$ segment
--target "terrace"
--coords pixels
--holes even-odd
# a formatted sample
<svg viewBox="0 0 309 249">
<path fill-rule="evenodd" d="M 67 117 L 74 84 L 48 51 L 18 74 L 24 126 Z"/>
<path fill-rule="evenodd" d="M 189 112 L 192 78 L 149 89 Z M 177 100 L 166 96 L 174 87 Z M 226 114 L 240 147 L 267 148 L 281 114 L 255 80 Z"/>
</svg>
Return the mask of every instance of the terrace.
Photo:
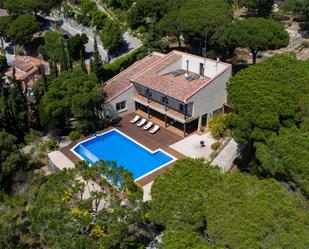
<svg viewBox="0 0 309 249">
<path fill-rule="evenodd" d="M 130 114 L 123 117 L 119 124 L 114 127 L 111 127 L 102 131 L 98 132 L 99 134 L 107 131 L 111 129 L 115 128 L 136 141 L 137 142 L 153 151 L 161 149 L 178 159 L 185 156 L 170 147 L 169 146 L 181 140 L 182 136 L 178 136 L 168 130 L 161 127 L 160 131 L 155 134 L 151 134 L 141 128 L 136 126 L 135 124 L 131 124 L 130 121 L 136 114 Z M 162 168 L 160 168 L 140 179 L 136 181 L 139 185 L 143 186 L 151 182 L 157 176 L 163 173 L 168 169 L 172 167 L 173 163 L 171 163 Z M 72 143 L 68 146 L 61 149 L 60 150 L 63 154 L 73 162 L 76 163 L 81 160 L 81 159 L 74 154 L 71 150 L 80 140 Z M 88 137 L 81 139 L 81 141 L 93 137 L 88 135 Z"/>
</svg>

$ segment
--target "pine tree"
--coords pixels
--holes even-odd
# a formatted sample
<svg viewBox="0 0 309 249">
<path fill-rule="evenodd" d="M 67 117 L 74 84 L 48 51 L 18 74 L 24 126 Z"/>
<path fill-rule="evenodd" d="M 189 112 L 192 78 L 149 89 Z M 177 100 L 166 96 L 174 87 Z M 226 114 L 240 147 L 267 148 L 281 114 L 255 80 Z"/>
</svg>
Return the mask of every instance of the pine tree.
<svg viewBox="0 0 309 249">
<path fill-rule="evenodd" d="M 87 68 L 85 63 L 84 54 L 82 50 L 80 52 L 81 68 L 85 73 L 88 73 Z"/>
<path fill-rule="evenodd" d="M 68 69 L 68 65 L 67 61 L 68 62 L 66 50 L 65 48 L 63 39 L 61 39 L 61 71 L 67 71 Z"/>
<path fill-rule="evenodd" d="M 102 76 L 103 70 L 101 58 L 100 56 L 97 41 L 95 36 L 94 39 L 94 46 L 93 63 L 93 71 L 96 75 L 99 82 L 102 80 Z"/>
<path fill-rule="evenodd" d="M 8 99 L 8 106 L 12 123 L 11 127 L 8 127 L 8 132 L 16 136 L 19 141 L 23 141 L 25 133 L 28 129 L 27 106 L 27 99 L 23 91 L 20 81 L 16 79 L 15 72 L 15 67 L 13 67 L 13 74 L 11 79 L 10 80 L 11 88 L 10 93 Z"/>
</svg>

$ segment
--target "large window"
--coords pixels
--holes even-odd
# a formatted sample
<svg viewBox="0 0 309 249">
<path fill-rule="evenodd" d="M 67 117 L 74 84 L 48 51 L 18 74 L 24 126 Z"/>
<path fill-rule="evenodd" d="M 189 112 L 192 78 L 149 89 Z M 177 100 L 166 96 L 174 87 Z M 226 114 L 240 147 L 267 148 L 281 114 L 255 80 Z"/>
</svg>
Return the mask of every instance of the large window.
<svg viewBox="0 0 309 249">
<path fill-rule="evenodd" d="M 116 103 L 116 111 L 119 112 L 126 110 L 126 101 L 121 101 L 123 102 Z"/>
</svg>

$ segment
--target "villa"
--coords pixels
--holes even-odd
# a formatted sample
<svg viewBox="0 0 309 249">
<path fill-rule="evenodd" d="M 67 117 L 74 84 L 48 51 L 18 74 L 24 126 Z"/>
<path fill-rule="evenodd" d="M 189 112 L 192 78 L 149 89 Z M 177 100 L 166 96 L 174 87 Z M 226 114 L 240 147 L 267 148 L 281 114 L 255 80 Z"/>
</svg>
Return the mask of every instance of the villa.
<svg viewBox="0 0 309 249">
<path fill-rule="evenodd" d="M 13 63 L 12 67 L 4 74 L 8 77 L 12 77 L 13 75 L 13 66 L 15 69 L 15 75 L 16 79 L 21 81 L 22 83 L 23 90 L 26 91 L 27 89 L 31 89 L 32 87 L 36 82 L 37 81 L 40 74 L 40 68 L 42 69 L 45 74 L 49 74 L 49 66 L 48 62 L 47 62 L 42 59 L 34 57 L 28 56 L 17 56 L 13 62 Z"/>
<path fill-rule="evenodd" d="M 227 95 L 226 90 L 226 86 L 232 70 L 231 65 L 218 60 L 217 61 L 175 50 L 167 54 L 154 52 L 134 64 L 105 83 L 103 89 L 107 95 L 108 112 L 114 118 L 122 117 L 130 113 L 134 112 L 145 118 L 150 119 L 155 118 L 156 122 L 168 129 L 175 131 L 180 131 L 185 136 L 207 125 L 209 117 L 224 111 Z"/>
<path fill-rule="evenodd" d="M 209 117 L 225 111 L 226 97 L 226 85 L 231 75 L 231 65 L 218 60 L 214 60 L 178 51 L 173 51 L 167 54 L 154 52 L 137 62 L 108 81 L 102 87 L 107 97 L 107 111 L 113 119 L 120 119 L 114 126 L 109 127 L 97 133 L 73 142 L 57 151 L 49 153 L 49 165 L 54 170 L 71 167 L 80 160 L 85 160 L 91 165 L 99 160 L 108 161 L 116 161 L 120 165 L 131 172 L 136 183 L 144 188 L 144 200 L 150 200 L 150 189 L 154 178 L 171 168 L 176 160 L 186 156 L 194 158 L 202 158 L 209 159 L 211 152 L 211 145 L 216 140 L 207 132 L 194 132 L 208 125 Z M 228 171 L 232 163 L 228 161 L 236 152 L 237 146 L 227 146 L 228 150 L 224 159 L 217 160 L 217 165 L 224 171 Z M 229 162 L 227 167 L 221 167 L 220 162 Z M 155 132 L 150 131 L 158 127 Z"/>
</svg>

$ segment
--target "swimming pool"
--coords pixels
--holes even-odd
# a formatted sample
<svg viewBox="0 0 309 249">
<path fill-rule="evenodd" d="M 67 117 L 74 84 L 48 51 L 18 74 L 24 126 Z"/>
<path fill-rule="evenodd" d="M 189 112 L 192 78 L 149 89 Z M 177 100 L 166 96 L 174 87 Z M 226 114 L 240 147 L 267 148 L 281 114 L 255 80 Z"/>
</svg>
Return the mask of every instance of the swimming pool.
<svg viewBox="0 0 309 249">
<path fill-rule="evenodd" d="M 177 159 L 160 149 L 152 151 L 116 129 L 113 129 L 102 134 L 79 143 L 71 149 L 80 159 L 88 161 L 91 164 L 99 160 L 108 161 L 115 160 L 118 166 L 122 166 L 127 170 L 131 171 L 135 180 L 137 180 L 150 173 L 170 163 Z"/>
</svg>

